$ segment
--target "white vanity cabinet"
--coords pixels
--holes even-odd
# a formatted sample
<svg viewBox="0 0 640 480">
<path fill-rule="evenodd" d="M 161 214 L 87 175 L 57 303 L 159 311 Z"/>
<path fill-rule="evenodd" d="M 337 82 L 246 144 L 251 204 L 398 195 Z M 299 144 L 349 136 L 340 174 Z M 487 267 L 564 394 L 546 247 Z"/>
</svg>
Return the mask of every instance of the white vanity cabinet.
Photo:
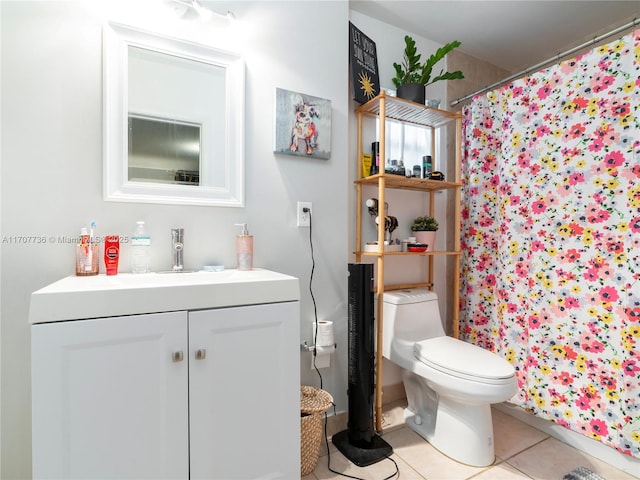
<svg viewBox="0 0 640 480">
<path fill-rule="evenodd" d="M 32 326 L 32 426 L 33 478 L 82 479 L 105 478 L 188 478 L 188 363 L 186 357 L 180 362 L 172 362 L 172 355 L 182 351 L 186 355 L 188 335 L 187 312 L 166 313 L 39 324 Z"/>
<path fill-rule="evenodd" d="M 300 472 L 300 440 L 299 305 L 295 302 L 189 312 L 189 378 L 191 479 L 298 479 Z"/>
<path fill-rule="evenodd" d="M 32 323 L 32 390 L 33 478 L 84 479 L 217 479 L 250 478 L 288 479 L 300 477 L 299 374 L 299 304 L 297 278 L 295 282 L 286 284 L 286 294 L 271 286 L 275 302 L 212 308 L 82 319 L 64 319 L 64 305 L 49 310 L 51 322 Z M 32 318 L 47 317 L 40 309 L 46 300 L 32 297 Z M 32 294 L 54 294 L 58 286 Z M 260 289 L 260 285 L 249 282 L 247 289 Z M 249 293 L 247 302 L 256 301 Z M 62 296 L 67 302 L 73 297 Z"/>
</svg>

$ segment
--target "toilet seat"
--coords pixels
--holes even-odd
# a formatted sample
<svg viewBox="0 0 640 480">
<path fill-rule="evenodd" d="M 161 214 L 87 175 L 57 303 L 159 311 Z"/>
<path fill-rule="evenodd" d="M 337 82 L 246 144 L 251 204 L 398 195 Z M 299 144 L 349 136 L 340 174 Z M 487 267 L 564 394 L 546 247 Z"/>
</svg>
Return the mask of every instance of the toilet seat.
<svg viewBox="0 0 640 480">
<path fill-rule="evenodd" d="M 446 374 L 482 383 L 501 384 L 511 381 L 515 373 L 513 366 L 503 358 L 482 348 L 451 337 L 443 336 L 414 343 L 413 350 L 415 358 L 427 365 Z"/>
</svg>

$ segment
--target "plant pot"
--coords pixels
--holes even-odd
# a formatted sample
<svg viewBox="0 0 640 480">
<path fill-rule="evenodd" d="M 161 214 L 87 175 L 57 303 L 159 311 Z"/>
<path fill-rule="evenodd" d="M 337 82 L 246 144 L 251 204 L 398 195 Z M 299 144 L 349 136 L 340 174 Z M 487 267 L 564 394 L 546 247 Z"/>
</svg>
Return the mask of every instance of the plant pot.
<svg viewBox="0 0 640 480">
<path fill-rule="evenodd" d="M 397 97 L 412 101 L 424 105 L 425 103 L 425 85 L 418 83 L 409 83 L 403 85 L 396 90 Z"/>
<path fill-rule="evenodd" d="M 427 246 L 426 251 L 434 251 L 435 242 L 436 236 L 437 231 L 416 231 L 411 234 L 416 238 L 416 242 L 422 244 L 426 244 Z"/>
</svg>

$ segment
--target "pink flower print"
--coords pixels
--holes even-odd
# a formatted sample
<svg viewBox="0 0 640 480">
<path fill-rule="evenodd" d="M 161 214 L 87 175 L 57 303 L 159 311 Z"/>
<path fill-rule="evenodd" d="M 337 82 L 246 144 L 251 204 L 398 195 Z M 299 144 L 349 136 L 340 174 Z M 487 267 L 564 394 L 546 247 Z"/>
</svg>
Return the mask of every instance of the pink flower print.
<svg viewBox="0 0 640 480">
<path fill-rule="evenodd" d="M 596 282 L 598 279 L 598 270 L 595 268 L 589 268 L 584 272 L 583 277 L 586 280 L 590 282 Z"/>
<path fill-rule="evenodd" d="M 609 167 L 617 167 L 623 164 L 625 160 L 624 155 L 619 151 L 613 151 L 604 156 L 604 163 Z"/>
<path fill-rule="evenodd" d="M 560 318 L 564 318 L 567 317 L 567 313 L 566 309 L 563 304 L 563 300 L 558 301 L 558 305 L 554 305 L 550 307 L 550 309 L 553 315 L 556 319 Z"/>
<path fill-rule="evenodd" d="M 583 227 L 579 224 L 575 222 L 571 222 L 569 225 L 572 237 L 581 235 L 584 231 L 584 227 Z"/>
<path fill-rule="evenodd" d="M 491 116 L 487 115 L 484 116 L 483 122 L 485 127 L 485 131 L 490 131 L 493 127 L 493 119 Z"/>
<path fill-rule="evenodd" d="M 539 240 L 535 240 L 531 243 L 531 247 L 532 251 L 544 251 L 545 249 L 545 244 Z"/>
<path fill-rule="evenodd" d="M 565 308 L 570 309 L 578 308 L 579 307 L 579 303 L 577 299 L 573 297 L 567 297 L 565 300 Z"/>
<path fill-rule="evenodd" d="M 624 243 L 620 241 L 608 241 L 606 245 L 606 249 L 610 252 L 615 254 L 618 253 L 622 253 L 624 250 Z"/>
<path fill-rule="evenodd" d="M 563 263 L 575 263 L 576 259 L 579 258 L 580 254 L 576 249 L 570 249 L 560 257 Z M 573 280 L 574 276 L 572 274 L 570 279 L 568 275 L 567 276 L 567 280 Z"/>
<path fill-rule="evenodd" d="M 532 208 L 532 210 L 535 214 L 539 214 L 543 213 L 546 209 L 547 208 L 544 199 L 540 198 L 539 198 L 533 203 Z"/>
<path fill-rule="evenodd" d="M 570 360 L 576 360 L 578 355 L 576 351 L 572 349 L 569 345 L 566 345 L 565 348 L 565 354 L 566 358 Z"/>
<path fill-rule="evenodd" d="M 609 216 L 609 212 L 606 211 L 599 208 L 599 205 L 595 204 L 588 205 L 587 220 L 591 223 L 600 223 L 608 220 Z"/>
<path fill-rule="evenodd" d="M 576 402 L 576 406 L 581 410 L 585 411 L 590 409 L 590 400 L 586 396 L 582 395 L 580 396 L 579 396 Z"/>
<path fill-rule="evenodd" d="M 485 285 L 489 287 L 492 287 L 496 285 L 496 280 L 495 275 L 490 274 L 485 277 Z"/>
<path fill-rule="evenodd" d="M 620 99 L 612 99 L 610 107 L 610 113 L 615 116 L 622 117 L 627 117 L 630 113 L 630 105 L 622 100 Z"/>
<path fill-rule="evenodd" d="M 588 149 L 592 152 L 598 152 L 604 148 L 604 143 L 602 139 L 603 138 L 597 137 L 590 143 Z"/>
<path fill-rule="evenodd" d="M 496 165 L 496 159 L 495 155 L 491 154 L 487 154 L 484 158 L 484 161 L 481 166 L 481 171 L 485 173 L 491 172 L 495 171 Z"/>
<path fill-rule="evenodd" d="M 560 65 L 560 69 L 562 73 L 568 76 L 570 74 L 577 68 L 578 62 L 577 60 L 573 59 L 561 63 Z"/>
<path fill-rule="evenodd" d="M 596 75 L 591 83 L 592 89 L 596 94 L 605 90 L 615 81 L 615 77 L 611 75 Z"/>
<path fill-rule="evenodd" d="M 539 126 L 536 131 L 536 136 L 540 138 L 543 137 L 551 132 L 551 131 L 548 126 L 544 125 L 540 126 Z"/>
<path fill-rule="evenodd" d="M 529 271 L 528 266 L 521 262 L 517 262 L 515 266 L 515 271 L 516 275 L 520 278 L 527 278 L 529 275 Z"/>
<path fill-rule="evenodd" d="M 486 227 L 492 225 L 494 221 L 491 217 L 485 214 L 482 214 L 478 222 L 481 227 Z"/>
<path fill-rule="evenodd" d="M 550 85 L 546 82 L 543 86 L 538 89 L 537 94 L 538 98 L 542 100 L 546 99 L 550 94 L 552 90 Z"/>
<path fill-rule="evenodd" d="M 499 193 L 503 196 L 509 196 L 511 192 L 511 185 L 506 183 L 501 185 L 500 184 Z"/>
<path fill-rule="evenodd" d="M 604 351 L 604 343 L 594 339 L 589 342 L 582 344 L 582 347 L 585 352 L 594 353 L 600 353 Z M 595 368 L 596 364 L 591 360 L 589 360 L 588 363 L 589 368 Z"/>
<path fill-rule="evenodd" d="M 639 216 L 632 218 L 629 223 L 629 227 L 633 233 L 640 233 L 640 216 Z"/>
<path fill-rule="evenodd" d="M 615 377 L 608 375 L 604 374 L 600 374 L 600 384 L 606 388 L 610 390 L 613 390 L 617 388 L 617 382 Z"/>
<path fill-rule="evenodd" d="M 528 316 L 528 324 L 529 328 L 534 330 L 540 327 L 541 323 L 538 315 L 534 313 L 534 314 Z"/>
<path fill-rule="evenodd" d="M 631 358 L 622 362 L 622 370 L 624 374 L 629 376 L 634 377 L 636 376 L 637 372 L 640 372 L 640 368 L 636 363 L 635 359 Z"/>
<path fill-rule="evenodd" d="M 530 156 L 529 152 L 521 152 L 518 156 L 518 165 L 519 167 L 524 169 L 529 167 L 530 163 Z"/>
<path fill-rule="evenodd" d="M 575 124 L 570 127 L 569 134 L 572 139 L 581 138 L 585 131 L 585 127 L 582 123 L 578 123 L 576 124 Z"/>
<path fill-rule="evenodd" d="M 477 326 L 480 326 L 488 324 L 488 318 L 487 316 L 480 313 L 481 312 L 476 312 L 473 316 L 473 324 Z"/>
<path fill-rule="evenodd" d="M 573 375 L 566 371 L 563 371 L 558 375 L 554 377 L 554 383 L 560 384 L 564 386 L 567 386 L 572 384 L 574 379 Z"/>
<path fill-rule="evenodd" d="M 617 301 L 619 298 L 618 292 L 615 288 L 610 286 L 607 286 L 600 289 L 599 294 L 603 302 L 609 303 Z"/>
<path fill-rule="evenodd" d="M 584 109 L 588 106 L 589 102 L 590 101 L 583 97 L 576 97 L 573 99 L 573 103 L 577 106 L 578 109 Z"/>
<path fill-rule="evenodd" d="M 599 438 L 608 434 L 608 428 L 606 424 L 603 420 L 597 419 L 592 419 L 590 424 L 592 431 L 592 437 L 596 437 Z"/>
<path fill-rule="evenodd" d="M 569 148 L 565 147 L 560 150 L 564 158 L 565 156 L 565 163 L 567 163 L 570 159 L 574 157 L 582 154 L 582 151 L 578 148 Z"/>
<path fill-rule="evenodd" d="M 629 321 L 636 322 L 640 322 L 640 307 L 625 307 L 624 312 L 627 317 Z"/>
<path fill-rule="evenodd" d="M 569 175 L 569 185 L 573 186 L 578 184 L 584 182 L 584 174 L 581 172 L 573 172 L 573 173 Z"/>
</svg>

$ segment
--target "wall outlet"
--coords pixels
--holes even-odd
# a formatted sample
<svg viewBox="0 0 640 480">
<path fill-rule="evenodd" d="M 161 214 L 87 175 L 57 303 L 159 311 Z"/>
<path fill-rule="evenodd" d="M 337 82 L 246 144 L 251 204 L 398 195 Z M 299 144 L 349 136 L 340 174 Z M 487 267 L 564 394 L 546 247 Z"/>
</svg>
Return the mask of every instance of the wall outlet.
<svg viewBox="0 0 640 480">
<path fill-rule="evenodd" d="M 312 202 L 303 202 L 297 201 L 297 227 L 311 227 Z M 305 211 L 306 208 L 309 211 Z"/>
</svg>

